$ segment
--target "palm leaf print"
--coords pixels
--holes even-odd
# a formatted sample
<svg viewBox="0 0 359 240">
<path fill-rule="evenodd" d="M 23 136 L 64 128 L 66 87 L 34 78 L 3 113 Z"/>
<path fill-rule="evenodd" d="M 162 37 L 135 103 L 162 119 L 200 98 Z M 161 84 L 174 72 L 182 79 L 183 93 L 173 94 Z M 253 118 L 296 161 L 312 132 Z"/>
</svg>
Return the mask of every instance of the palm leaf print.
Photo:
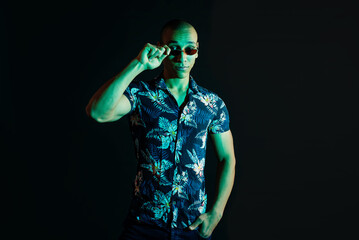
<svg viewBox="0 0 359 240">
<path fill-rule="evenodd" d="M 179 197 L 183 198 L 188 199 L 188 196 L 185 190 L 185 186 L 187 185 L 188 179 L 188 175 L 187 171 L 183 171 L 180 175 L 178 172 L 178 169 L 176 168 L 174 172 L 174 180 L 172 188 L 173 195 L 178 194 Z"/>
<path fill-rule="evenodd" d="M 171 168 L 173 164 L 169 161 L 165 159 L 157 160 L 154 159 L 149 152 L 147 148 L 146 154 L 142 151 L 141 151 L 143 156 L 149 164 L 141 164 L 140 166 L 146 169 L 151 172 L 154 178 L 158 181 L 160 185 L 164 185 L 166 186 L 171 184 L 167 179 L 164 174 L 165 174 L 165 171 Z"/>
<path fill-rule="evenodd" d="M 194 101 L 191 101 L 185 106 L 182 113 L 181 114 L 180 119 L 180 123 L 182 123 L 182 122 L 187 125 L 190 126 L 197 128 L 197 124 L 194 118 L 195 113 L 197 109 L 197 107 Z"/>
<path fill-rule="evenodd" d="M 162 90 L 157 90 L 153 91 L 149 89 L 147 85 L 145 85 L 145 88 L 148 90 L 145 92 L 139 92 L 139 94 L 148 98 L 153 102 L 153 106 L 156 107 L 156 108 L 168 113 L 174 113 L 174 109 L 173 111 L 165 102 L 165 98 L 167 97 Z"/>
<path fill-rule="evenodd" d="M 199 192 L 199 196 L 198 200 L 194 201 L 188 208 L 190 210 L 198 210 L 202 215 L 205 211 L 206 209 L 207 199 L 207 195 L 203 192 L 205 191 L 200 190 Z"/>
<path fill-rule="evenodd" d="M 214 94 L 210 93 L 206 94 L 200 93 L 196 95 L 194 95 L 194 98 L 196 98 L 200 100 L 212 114 L 215 114 L 217 106 L 218 97 Z"/>
<path fill-rule="evenodd" d="M 159 124 L 159 128 L 155 128 L 149 131 L 146 136 L 148 138 L 154 138 L 161 141 L 162 145 L 158 147 L 162 149 L 167 149 L 170 145 L 170 143 L 174 141 L 176 137 L 177 133 L 177 124 L 175 119 L 171 122 L 167 119 L 163 117 L 161 117 L 160 116 L 158 126 Z"/>
<path fill-rule="evenodd" d="M 194 149 L 193 148 L 192 154 L 188 149 L 187 152 L 189 156 L 193 162 L 193 164 L 186 164 L 185 166 L 192 169 L 194 172 L 195 170 L 196 175 L 200 181 L 203 181 L 204 179 L 204 172 L 205 158 L 201 158 L 203 159 L 199 160 L 196 153 Z"/>
</svg>

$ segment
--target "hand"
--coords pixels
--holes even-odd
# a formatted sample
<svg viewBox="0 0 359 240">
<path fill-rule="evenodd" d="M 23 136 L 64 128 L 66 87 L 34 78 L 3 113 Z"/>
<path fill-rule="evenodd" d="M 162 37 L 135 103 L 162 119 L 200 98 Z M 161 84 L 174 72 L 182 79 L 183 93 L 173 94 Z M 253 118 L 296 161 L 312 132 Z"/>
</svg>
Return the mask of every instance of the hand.
<svg viewBox="0 0 359 240">
<path fill-rule="evenodd" d="M 151 70 L 156 68 L 160 66 L 162 62 L 169 54 L 171 50 L 170 49 L 167 45 L 161 46 L 156 46 L 149 43 L 147 43 L 141 51 L 136 58 L 139 62 L 143 64 L 145 70 L 149 69 Z"/>
<path fill-rule="evenodd" d="M 199 216 L 195 222 L 191 225 L 189 227 L 190 230 L 193 230 L 199 226 L 199 234 L 202 238 L 206 238 L 210 237 L 213 231 L 219 222 L 222 216 L 220 214 L 213 211 L 209 211 L 209 212 L 203 214 Z"/>
</svg>

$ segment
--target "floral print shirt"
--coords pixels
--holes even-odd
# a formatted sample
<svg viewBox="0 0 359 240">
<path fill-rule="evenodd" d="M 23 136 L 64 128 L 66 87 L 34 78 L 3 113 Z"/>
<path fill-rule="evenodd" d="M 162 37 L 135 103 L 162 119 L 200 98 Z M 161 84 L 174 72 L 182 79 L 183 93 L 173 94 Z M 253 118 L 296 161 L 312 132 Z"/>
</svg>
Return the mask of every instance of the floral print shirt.
<svg viewBox="0 0 359 240">
<path fill-rule="evenodd" d="M 229 117 L 227 109 L 223 101 L 214 93 L 202 87 L 198 86 L 191 75 L 186 99 L 182 106 L 178 106 L 177 102 L 167 87 L 162 73 L 150 81 L 132 81 L 124 93 L 131 103 L 131 110 L 129 114 L 129 121 L 131 133 L 134 141 L 137 161 L 137 173 L 134 184 L 134 189 L 129 216 L 139 221 L 165 228 L 175 228 L 184 229 L 193 223 L 197 217 L 206 212 L 207 196 L 205 190 L 205 179 L 204 175 L 206 144 L 208 133 L 214 134 L 229 131 Z"/>
</svg>

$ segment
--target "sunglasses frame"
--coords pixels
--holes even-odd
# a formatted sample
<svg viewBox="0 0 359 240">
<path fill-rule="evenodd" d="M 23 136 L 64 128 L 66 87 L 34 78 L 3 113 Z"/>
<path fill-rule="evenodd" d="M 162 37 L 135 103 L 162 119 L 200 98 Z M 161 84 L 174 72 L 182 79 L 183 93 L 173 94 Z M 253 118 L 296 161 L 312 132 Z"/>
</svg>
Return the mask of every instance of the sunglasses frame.
<svg viewBox="0 0 359 240">
<path fill-rule="evenodd" d="M 196 54 L 198 52 L 198 48 L 185 47 L 187 48 L 183 49 L 177 50 L 172 50 L 171 48 L 171 51 L 169 55 L 176 56 L 180 55 L 182 53 L 180 52 L 184 52 L 187 55 L 191 56 Z M 191 54 L 188 53 L 191 51 L 192 51 L 195 50 L 195 53 Z M 189 50 L 186 49 L 191 49 Z"/>
</svg>

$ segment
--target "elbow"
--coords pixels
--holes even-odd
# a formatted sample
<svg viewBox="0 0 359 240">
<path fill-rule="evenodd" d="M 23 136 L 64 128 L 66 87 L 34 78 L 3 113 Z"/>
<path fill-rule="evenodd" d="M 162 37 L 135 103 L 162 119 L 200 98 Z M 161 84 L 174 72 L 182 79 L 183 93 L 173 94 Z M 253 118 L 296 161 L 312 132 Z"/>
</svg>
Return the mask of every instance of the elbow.
<svg viewBox="0 0 359 240">
<path fill-rule="evenodd" d="M 236 161 L 235 157 L 230 157 L 225 159 L 224 159 L 223 163 L 224 167 L 231 171 L 233 171 L 233 175 L 234 174 L 236 166 Z"/>
<path fill-rule="evenodd" d="M 90 118 L 94 120 L 99 123 L 111 122 L 108 120 L 100 117 L 96 117 L 92 115 L 90 115 Z"/>
<path fill-rule="evenodd" d="M 87 105 L 85 109 L 86 113 L 88 117 L 92 118 L 91 112 L 91 108 L 90 103 L 88 104 Z"/>
<path fill-rule="evenodd" d="M 225 166 L 224 168 L 228 169 L 228 170 L 231 174 L 232 176 L 233 174 L 233 178 L 235 176 L 236 168 L 236 161 L 235 157 L 231 157 L 233 158 L 228 158 L 226 162 L 225 160 Z"/>
<path fill-rule="evenodd" d="M 93 119 L 97 122 L 100 123 L 102 123 L 109 122 L 101 118 L 97 118 L 91 117 Z"/>
<path fill-rule="evenodd" d="M 235 157 L 232 157 L 227 160 L 229 161 L 226 161 L 230 168 L 234 170 L 235 169 L 236 161 Z"/>
<path fill-rule="evenodd" d="M 96 121 L 97 122 L 102 123 L 106 122 L 106 120 L 98 115 L 93 109 L 91 106 L 90 102 L 86 107 L 85 110 L 88 117 Z"/>
<path fill-rule="evenodd" d="M 93 113 L 91 113 L 90 115 L 90 119 L 91 118 L 96 121 L 96 122 L 101 123 L 109 122 L 109 120 L 100 116 L 97 115 Z"/>
<path fill-rule="evenodd" d="M 235 157 L 226 157 L 222 158 L 218 163 L 222 166 L 221 167 L 226 169 L 230 171 L 235 171 L 236 164 L 236 160 Z"/>
<path fill-rule="evenodd" d="M 118 120 L 123 117 L 121 116 L 119 116 L 115 117 L 111 115 L 112 116 L 97 114 L 99 113 L 90 108 L 86 107 L 86 112 L 89 117 L 95 121 L 99 123 L 113 122 L 114 121 Z"/>
<path fill-rule="evenodd" d="M 236 163 L 236 159 L 234 155 L 233 154 L 229 154 L 225 156 L 224 156 L 218 160 L 221 160 L 219 161 L 231 167 L 235 167 Z"/>
</svg>

